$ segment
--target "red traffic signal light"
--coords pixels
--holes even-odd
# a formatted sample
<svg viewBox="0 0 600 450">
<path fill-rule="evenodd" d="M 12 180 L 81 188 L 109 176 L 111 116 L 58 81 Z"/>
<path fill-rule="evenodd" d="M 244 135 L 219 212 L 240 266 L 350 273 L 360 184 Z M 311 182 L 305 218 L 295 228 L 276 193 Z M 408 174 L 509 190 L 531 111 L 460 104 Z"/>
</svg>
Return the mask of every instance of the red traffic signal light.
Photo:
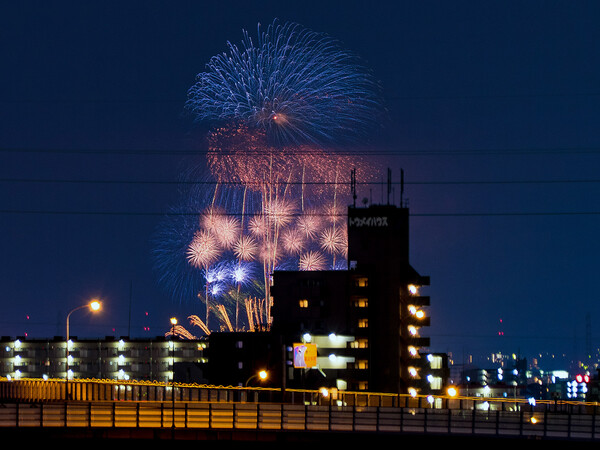
<svg viewBox="0 0 600 450">
<path fill-rule="evenodd" d="M 577 376 L 576 374 L 575 380 L 579 383 L 588 383 L 589 381 L 589 375 L 585 374 L 586 375 L 579 374 Z"/>
</svg>

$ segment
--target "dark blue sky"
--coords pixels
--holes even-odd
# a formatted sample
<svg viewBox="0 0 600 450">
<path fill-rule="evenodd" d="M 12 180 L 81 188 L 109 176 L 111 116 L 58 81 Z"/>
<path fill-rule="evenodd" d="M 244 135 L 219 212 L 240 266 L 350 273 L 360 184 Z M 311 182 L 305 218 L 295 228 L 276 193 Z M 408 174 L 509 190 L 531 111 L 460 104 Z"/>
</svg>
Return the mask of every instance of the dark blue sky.
<svg viewBox="0 0 600 450">
<path fill-rule="evenodd" d="M 72 335 L 143 335 L 142 326 L 151 326 L 150 336 L 165 332 L 171 314 L 183 318 L 198 311 L 191 304 L 175 304 L 157 286 L 150 255 L 152 237 L 160 221 L 160 214 L 179 200 L 177 185 L 153 183 L 106 183 L 113 180 L 174 181 L 193 160 L 181 153 L 200 148 L 198 131 L 182 113 L 187 91 L 212 55 L 226 50 L 226 40 L 240 41 L 242 27 L 255 34 L 257 22 L 294 21 L 337 38 L 364 59 L 383 85 L 391 120 L 376 147 L 392 154 L 387 162 L 397 180 L 403 167 L 411 215 L 411 257 L 414 268 L 430 277 L 432 350 L 457 352 L 579 352 L 598 345 L 598 330 L 586 328 L 586 315 L 594 325 L 600 316 L 598 269 L 600 210 L 600 137 L 597 126 L 600 115 L 600 6 L 597 2 L 521 1 L 443 1 L 395 2 L 395 7 L 372 2 L 202 2 L 198 1 L 52 2 L 22 2 L 0 5 L 0 247 L 2 262 L 0 273 L 0 335 L 44 337 L 64 334 L 66 313 L 92 296 L 99 295 L 107 302 L 103 316 L 91 319 L 83 312 L 72 318 Z"/>
</svg>

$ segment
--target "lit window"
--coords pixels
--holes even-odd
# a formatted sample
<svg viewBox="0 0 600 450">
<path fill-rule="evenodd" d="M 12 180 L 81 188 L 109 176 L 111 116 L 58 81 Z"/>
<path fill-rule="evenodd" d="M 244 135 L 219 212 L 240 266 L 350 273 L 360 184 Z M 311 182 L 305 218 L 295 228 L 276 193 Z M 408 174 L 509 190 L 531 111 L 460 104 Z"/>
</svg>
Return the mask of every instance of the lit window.
<svg viewBox="0 0 600 450">
<path fill-rule="evenodd" d="M 362 278 L 358 278 L 355 280 L 356 286 L 361 287 L 368 287 L 368 278 L 364 277 L 360 277 Z"/>
<path fill-rule="evenodd" d="M 364 308 L 368 307 L 368 299 L 366 298 L 359 298 L 354 301 L 354 306 L 358 308 Z"/>
<path fill-rule="evenodd" d="M 359 369 L 368 369 L 368 360 L 358 360 L 356 364 L 356 367 Z"/>
<path fill-rule="evenodd" d="M 433 369 L 441 369 L 442 367 L 442 357 L 438 355 L 430 355 L 429 354 L 428 359 L 430 363 L 430 367 Z"/>
<path fill-rule="evenodd" d="M 299 307 L 302 308 L 308 308 L 308 300 L 306 299 L 300 299 L 299 302 Z"/>
<path fill-rule="evenodd" d="M 368 339 L 358 339 L 350 343 L 351 348 L 368 348 Z"/>
<path fill-rule="evenodd" d="M 363 319 L 359 319 L 358 323 L 358 327 L 361 328 L 368 328 L 368 319 L 364 318 Z"/>
<path fill-rule="evenodd" d="M 442 388 L 442 378 L 440 377 L 435 377 L 430 375 L 430 376 L 427 377 L 428 382 L 429 381 L 431 389 L 433 389 L 438 390 Z"/>
</svg>

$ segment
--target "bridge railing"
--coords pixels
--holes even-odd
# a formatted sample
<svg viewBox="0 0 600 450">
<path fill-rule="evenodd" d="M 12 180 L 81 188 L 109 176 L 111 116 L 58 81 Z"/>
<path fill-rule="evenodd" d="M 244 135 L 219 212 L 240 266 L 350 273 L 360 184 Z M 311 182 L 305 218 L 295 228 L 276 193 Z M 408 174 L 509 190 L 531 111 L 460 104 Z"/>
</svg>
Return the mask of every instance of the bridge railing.
<svg viewBox="0 0 600 450">
<path fill-rule="evenodd" d="M 195 430 L 335 431 L 344 432 L 415 433 L 515 437 L 541 437 L 563 439 L 597 440 L 600 430 L 595 414 L 575 414 L 558 412 L 506 411 L 414 408 L 403 407 L 311 405 L 263 403 L 209 402 L 182 402 L 124 401 L 120 402 L 92 401 L 65 401 L 48 403 L 5 403 L 0 410 L 0 428 L 62 428 L 62 432 L 71 428 L 93 428 L 138 430 L 165 428 Z"/>
<path fill-rule="evenodd" d="M 515 399 L 479 397 L 419 396 L 397 394 L 362 392 L 301 390 L 291 389 L 284 390 L 273 388 L 247 388 L 235 386 L 227 386 L 111 380 L 69 380 L 68 384 L 64 379 L 29 379 L 11 380 L 0 377 L 0 402 L 48 403 L 52 402 L 71 401 L 95 402 L 106 401 L 161 402 L 220 402 L 292 404 L 322 406 L 373 407 L 439 409 L 511 412 L 524 411 L 539 413 L 545 411 L 553 413 L 586 414 L 596 415 L 599 404 L 595 402 L 567 401 L 551 401 L 537 400 L 534 405 L 526 399 Z"/>
</svg>

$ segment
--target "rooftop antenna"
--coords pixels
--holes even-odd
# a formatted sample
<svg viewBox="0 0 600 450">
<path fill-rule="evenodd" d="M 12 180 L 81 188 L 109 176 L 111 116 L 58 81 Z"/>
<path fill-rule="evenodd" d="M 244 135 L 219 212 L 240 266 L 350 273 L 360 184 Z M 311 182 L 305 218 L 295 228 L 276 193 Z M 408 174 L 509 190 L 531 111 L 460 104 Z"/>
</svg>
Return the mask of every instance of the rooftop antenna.
<svg viewBox="0 0 600 450">
<path fill-rule="evenodd" d="M 356 170 L 354 167 L 351 172 L 351 189 L 353 200 L 353 206 L 356 207 L 356 197 L 357 199 L 356 190 Z"/>
<path fill-rule="evenodd" d="M 391 170 L 389 167 L 387 170 L 387 203 L 389 206 L 390 202 L 391 186 Z"/>
<path fill-rule="evenodd" d="M 401 169 L 401 181 L 400 200 L 400 206 L 403 207 L 404 207 L 403 197 L 404 191 L 404 171 L 405 170 Z"/>
</svg>

